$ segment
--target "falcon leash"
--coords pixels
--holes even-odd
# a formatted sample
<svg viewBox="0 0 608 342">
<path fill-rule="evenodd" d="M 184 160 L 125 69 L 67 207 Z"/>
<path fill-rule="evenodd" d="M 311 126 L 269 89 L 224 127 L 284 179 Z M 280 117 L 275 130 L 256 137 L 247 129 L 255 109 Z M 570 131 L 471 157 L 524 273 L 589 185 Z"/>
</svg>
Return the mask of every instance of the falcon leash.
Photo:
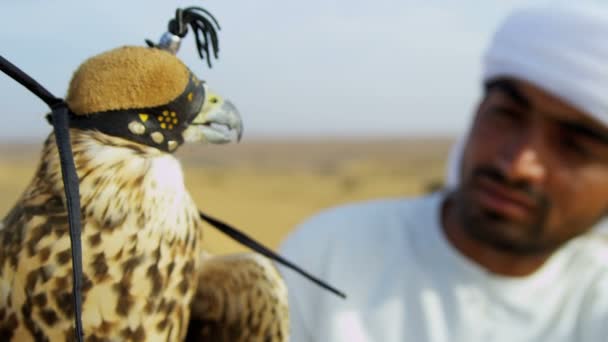
<svg viewBox="0 0 608 342">
<path fill-rule="evenodd" d="M 73 291 L 72 289 L 76 340 L 82 342 L 84 335 L 81 318 L 82 306 L 81 290 L 82 286 L 82 257 L 81 234 L 81 217 L 80 206 L 79 183 L 73 158 L 72 153 L 69 129 L 69 109 L 67 104 L 63 99 L 55 97 L 41 85 L 21 70 L 0 55 L 0 70 L 15 80 L 33 93 L 46 103 L 52 109 L 52 124 L 54 128 L 56 142 L 59 154 L 67 208 L 71 247 L 73 274 Z"/>
</svg>

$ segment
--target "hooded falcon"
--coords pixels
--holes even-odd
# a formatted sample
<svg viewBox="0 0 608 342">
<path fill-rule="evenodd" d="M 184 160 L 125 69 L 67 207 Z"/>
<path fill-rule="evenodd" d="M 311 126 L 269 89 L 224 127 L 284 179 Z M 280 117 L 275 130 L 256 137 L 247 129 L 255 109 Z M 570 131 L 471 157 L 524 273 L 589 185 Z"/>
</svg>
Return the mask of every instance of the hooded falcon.
<svg viewBox="0 0 608 342">
<path fill-rule="evenodd" d="M 202 223 L 197 207 L 186 189 L 180 164 L 172 153 L 184 142 L 224 143 L 240 139 L 243 124 L 234 106 L 209 90 L 174 54 L 155 47 L 122 47 L 95 56 L 84 62 L 72 76 L 66 100 L 70 110 L 70 127 L 73 155 L 79 182 L 82 224 L 82 262 L 83 266 L 82 319 L 86 341 L 182 341 L 186 336 L 190 320 L 197 323 L 188 336 L 194 340 L 204 337 L 217 341 L 282 341 L 288 339 L 286 289 L 273 265 L 259 256 L 210 257 L 202 251 Z M 34 177 L 14 207 L 0 224 L 0 341 L 61 341 L 74 339 L 74 311 L 72 303 L 72 272 L 70 242 L 64 191 L 56 142 L 52 132 L 44 144 L 40 163 Z"/>
</svg>

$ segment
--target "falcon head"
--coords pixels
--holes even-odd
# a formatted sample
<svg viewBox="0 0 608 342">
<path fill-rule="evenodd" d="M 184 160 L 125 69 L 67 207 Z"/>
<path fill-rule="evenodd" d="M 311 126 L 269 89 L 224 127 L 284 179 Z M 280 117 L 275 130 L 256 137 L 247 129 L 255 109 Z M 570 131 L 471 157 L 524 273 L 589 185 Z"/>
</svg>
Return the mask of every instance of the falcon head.
<svg viewBox="0 0 608 342">
<path fill-rule="evenodd" d="M 176 56 L 167 51 L 152 47 L 133 47 L 127 46 L 108 51 L 88 59 L 75 72 L 70 84 L 66 100 L 72 113 L 70 123 L 71 127 L 99 131 L 108 135 L 151 146 L 166 152 L 172 152 L 185 142 L 226 143 L 241 139 L 243 127 L 239 112 L 233 104 L 212 90 L 183 64 Z"/>
</svg>

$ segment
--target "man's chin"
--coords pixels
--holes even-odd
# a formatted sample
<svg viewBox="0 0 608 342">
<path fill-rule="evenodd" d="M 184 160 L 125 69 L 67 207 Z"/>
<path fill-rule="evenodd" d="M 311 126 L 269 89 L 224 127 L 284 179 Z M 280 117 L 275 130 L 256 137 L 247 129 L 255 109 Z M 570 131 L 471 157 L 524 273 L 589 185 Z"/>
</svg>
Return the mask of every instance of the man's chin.
<svg viewBox="0 0 608 342">
<path fill-rule="evenodd" d="M 480 218 L 468 218 L 463 226 L 467 234 L 475 240 L 500 251 L 511 254 L 528 255 L 543 254 L 553 249 L 553 246 L 549 246 L 543 243 L 543 231 L 542 226 L 534 224 L 527 224 L 519 222 L 514 222 L 495 214 L 489 213 L 486 217 Z"/>
</svg>

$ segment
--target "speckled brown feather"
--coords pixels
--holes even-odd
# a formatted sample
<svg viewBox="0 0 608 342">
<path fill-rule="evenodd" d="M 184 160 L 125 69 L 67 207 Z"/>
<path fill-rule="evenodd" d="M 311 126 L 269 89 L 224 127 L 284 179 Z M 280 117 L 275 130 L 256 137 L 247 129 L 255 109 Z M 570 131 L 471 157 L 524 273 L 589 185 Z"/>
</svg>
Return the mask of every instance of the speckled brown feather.
<svg viewBox="0 0 608 342">
<path fill-rule="evenodd" d="M 82 320 L 87 341 L 180 341 L 186 336 L 192 307 L 196 313 L 195 321 L 203 319 L 213 332 L 218 341 L 239 341 L 224 338 L 238 332 L 246 341 L 284 341 L 287 335 L 286 290 L 279 275 L 268 261 L 259 257 L 214 258 L 202 269 L 202 226 L 196 206 L 185 188 L 180 164 L 172 155 L 153 148 L 91 130 L 71 129 L 73 154 L 80 184 L 83 254 L 83 305 Z M 74 337 L 73 325 L 71 252 L 63 185 L 55 140 L 52 134 L 47 139 L 36 175 L 15 206 L 0 224 L 0 341 L 72 341 Z M 70 108 L 77 114 L 128 108 L 143 108 L 168 102 L 182 92 L 188 79 L 187 68 L 175 56 L 157 49 L 126 47 L 109 51 L 89 59 L 74 75 L 67 98 Z M 191 308 L 195 291 L 198 298 Z"/>
<path fill-rule="evenodd" d="M 192 303 L 192 316 L 187 341 L 242 342 L 283 342 L 289 340 L 289 317 L 287 297 L 287 289 L 277 270 L 270 260 L 257 254 L 239 254 L 224 256 L 208 256 L 203 258 L 202 268 L 199 277 L 197 291 Z"/>
<path fill-rule="evenodd" d="M 80 181 L 83 222 L 82 236 L 84 277 L 83 296 L 83 323 L 88 340 L 133 341 L 149 340 L 178 341 L 185 336 L 190 313 L 189 305 L 195 290 L 200 260 L 201 225 L 197 208 L 185 189 L 179 164 L 170 154 L 91 131 L 83 132 L 72 130 L 74 155 Z M 42 162 L 34 179 L 17 204 L 4 220 L 0 236 L 0 335 L 3 341 L 64 341 L 73 338 L 73 317 L 71 297 L 72 280 L 69 238 L 60 172 L 54 139 L 50 136 L 45 145 Z"/>
</svg>

